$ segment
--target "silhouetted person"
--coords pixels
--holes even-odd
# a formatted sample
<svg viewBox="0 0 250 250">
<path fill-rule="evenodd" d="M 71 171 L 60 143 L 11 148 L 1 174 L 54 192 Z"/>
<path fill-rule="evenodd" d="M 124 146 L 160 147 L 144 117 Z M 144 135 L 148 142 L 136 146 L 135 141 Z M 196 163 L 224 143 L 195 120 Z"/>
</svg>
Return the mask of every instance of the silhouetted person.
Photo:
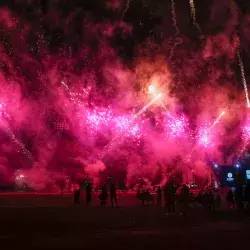
<svg viewBox="0 0 250 250">
<path fill-rule="evenodd" d="M 167 183 L 165 187 L 164 192 L 165 205 L 169 213 L 174 212 L 175 212 L 176 193 L 176 189 L 172 182 L 168 182 L 170 183 Z"/>
<path fill-rule="evenodd" d="M 114 183 L 111 183 L 110 186 L 110 198 L 112 206 L 112 207 L 117 206 L 117 198 L 116 187 Z"/>
<path fill-rule="evenodd" d="M 87 182 L 86 191 L 86 203 L 89 204 L 91 203 L 92 199 L 92 186 L 90 181 Z"/>
<path fill-rule="evenodd" d="M 149 201 L 152 201 L 152 197 L 148 189 L 143 193 L 144 198 L 143 196 L 144 200 L 145 202 L 146 200 L 147 205 Z"/>
<path fill-rule="evenodd" d="M 227 200 L 229 208 L 234 208 L 234 206 L 235 204 L 233 191 L 230 189 L 228 192 L 227 196 Z"/>
<path fill-rule="evenodd" d="M 74 196 L 74 204 L 77 205 L 75 204 L 80 204 L 80 188 L 76 190 L 75 189 Z"/>
<path fill-rule="evenodd" d="M 208 208 L 212 210 L 213 212 L 215 209 L 215 201 L 214 196 L 211 190 L 210 190 L 208 194 Z"/>
<path fill-rule="evenodd" d="M 235 199 L 238 209 L 243 209 L 243 189 L 241 185 L 239 185 L 241 184 L 237 185 L 235 192 Z"/>
<path fill-rule="evenodd" d="M 250 208 L 249 204 L 250 206 L 250 183 L 248 182 L 245 189 L 244 194 L 244 199 L 247 203 L 247 209 L 249 209 Z"/>
<path fill-rule="evenodd" d="M 160 186 L 158 186 L 157 191 L 157 206 L 161 206 L 162 202 L 162 191 Z"/>
<path fill-rule="evenodd" d="M 136 196 L 138 200 L 142 201 L 142 205 L 143 205 L 142 192 L 141 194 L 140 189 L 138 189 Z"/>
<path fill-rule="evenodd" d="M 217 194 L 215 199 L 215 203 L 216 209 L 219 209 L 221 205 L 221 198 L 219 194 Z"/>
<path fill-rule="evenodd" d="M 179 200 L 180 204 L 181 215 L 184 215 L 185 216 L 187 211 L 189 199 L 189 188 L 184 184 L 183 183 L 182 188 L 180 194 Z"/>
<path fill-rule="evenodd" d="M 99 196 L 101 206 L 106 206 L 107 202 L 108 195 L 106 187 L 106 185 L 104 185 L 102 189 L 101 194 Z"/>
</svg>

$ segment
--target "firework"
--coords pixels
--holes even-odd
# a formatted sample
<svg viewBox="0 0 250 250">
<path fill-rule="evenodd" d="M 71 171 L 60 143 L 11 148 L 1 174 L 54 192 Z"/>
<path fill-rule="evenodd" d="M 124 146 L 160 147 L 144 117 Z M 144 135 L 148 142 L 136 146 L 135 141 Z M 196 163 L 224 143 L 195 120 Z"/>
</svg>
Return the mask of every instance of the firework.
<svg viewBox="0 0 250 250">
<path fill-rule="evenodd" d="M 243 126 L 241 127 L 242 131 L 242 139 L 246 142 L 248 142 L 250 139 L 250 119 L 248 118 L 247 118 Z"/>
<path fill-rule="evenodd" d="M 179 116 L 179 117 L 174 116 L 169 113 L 167 113 L 165 117 L 164 123 L 166 132 L 165 133 L 166 135 L 171 137 L 172 138 L 183 138 L 187 135 L 188 127 L 188 121 L 184 115 Z"/>
<path fill-rule="evenodd" d="M 172 22 L 175 29 L 175 33 L 171 39 L 171 40 L 175 40 L 170 52 L 170 56 L 169 59 L 173 59 L 171 58 L 173 57 L 175 48 L 182 43 L 182 38 L 179 37 L 175 39 L 175 37 L 177 37 L 179 35 L 180 31 L 178 26 L 177 23 L 176 13 L 175 8 L 175 1 L 173 0 L 171 0 L 171 6 Z"/>
<path fill-rule="evenodd" d="M 130 4 L 132 0 L 127 0 L 126 5 L 123 12 L 122 13 L 121 20 L 123 20 L 126 13 L 129 9 L 130 5 Z"/>
<path fill-rule="evenodd" d="M 238 50 L 237 55 L 239 63 L 240 70 L 241 72 L 242 82 L 244 87 L 245 95 L 246 99 L 247 107 L 250 108 L 250 103 L 249 98 L 247 85 L 245 76 L 244 67 L 242 59 L 240 55 L 240 53 Z"/>
<path fill-rule="evenodd" d="M 87 110 L 86 113 L 86 124 L 92 133 L 99 132 L 100 132 L 108 128 L 113 118 L 113 114 L 111 110 L 108 108 L 95 108 L 92 110 Z"/>
<path fill-rule="evenodd" d="M 225 111 L 222 111 L 218 118 L 215 120 L 212 126 L 213 127 L 217 125 L 219 123 L 221 119 L 226 113 Z"/>
<path fill-rule="evenodd" d="M 129 116 L 119 116 L 114 119 L 114 128 L 117 134 L 122 134 L 126 137 L 134 137 L 139 139 L 141 135 L 141 128 L 139 124 L 134 121 L 133 117 Z"/>
<path fill-rule="evenodd" d="M 198 145 L 202 145 L 206 148 L 212 147 L 215 145 L 215 141 L 219 132 L 219 128 L 216 127 L 216 126 L 221 120 L 221 118 L 227 113 L 224 111 L 222 111 L 212 124 L 207 123 L 207 122 L 203 124 L 200 128 L 198 132 Z"/>
<path fill-rule="evenodd" d="M 189 3 L 191 11 L 191 15 L 193 22 L 193 24 L 196 28 L 197 29 L 201 36 L 201 38 L 203 38 L 201 30 L 199 24 L 197 22 L 196 14 L 196 10 L 194 2 L 194 0 L 189 0 Z"/>
</svg>

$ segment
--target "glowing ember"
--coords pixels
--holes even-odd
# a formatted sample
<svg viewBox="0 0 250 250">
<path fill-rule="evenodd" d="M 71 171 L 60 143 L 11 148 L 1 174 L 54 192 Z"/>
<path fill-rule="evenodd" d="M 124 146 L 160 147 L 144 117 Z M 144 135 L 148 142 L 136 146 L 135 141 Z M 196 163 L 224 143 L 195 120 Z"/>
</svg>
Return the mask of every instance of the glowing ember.
<svg viewBox="0 0 250 250">
<path fill-rule="evenodd" d="M 247 117 L 245 124 L 241 127 L 242 131 L 242 139 L 246 142 L 248 142 L 250 139 L 250 119 L 248 118 Z"/>
<path fill-rule="evenodd" d="M 116 132 L 121 133 L 123 136 L 127 137 L 131 136 L 139 138 L 141 135 L 141 128 L 138 123 L 135 122 L 132 117 L 126 116 L 122 116 L 115 118 L 114 122 L 115 124 L 114 126 L 116 130 Z"/>
<path fill-rule="evenodd" d="M 103 131 L 101 130 L 106 128 L 107 129 L 111 122 L 113 118 L 113 114 L 109 109 L 99 108 L 94 108 L 96 109 L 86 111 L 86 123 L 92 132 L 96 132 L 98 131 L 100 132 Z"/>
<path fill-rule="evenodd" d="M 185 116 L 183 115 L 174 117 L 169 113 L 167 113 L 165 119 L 165 126 L 166 132 L 165 132 L 167 136 L 170 136 L 174 138 L 180 137 L 184 137 L 187 135 L 188 129 L 188 122 Z"/>
</svg>

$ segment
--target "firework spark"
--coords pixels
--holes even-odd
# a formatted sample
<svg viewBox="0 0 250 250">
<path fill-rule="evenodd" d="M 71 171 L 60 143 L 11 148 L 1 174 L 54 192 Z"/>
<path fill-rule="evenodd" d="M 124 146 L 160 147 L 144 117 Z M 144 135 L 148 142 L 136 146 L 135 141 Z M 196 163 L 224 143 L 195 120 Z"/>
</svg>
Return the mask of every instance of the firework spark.
<svg viewBox="0 0 250 250">
<path fill-rule="evenodd" d="M 176 117 L 174 116 L 169 113 L 167 113 L 165 119 L 165 123 L 166 135 L 171 137 L 174 138 L 184 138 L 186 135 L 188 128 L 188 122 L 185 116 L 183 115 Z"/>
<path fill-rule="evenodd" d="M 88 127 L 93 133 L 98 132 L 100 132 L 105 129 L 109 126 L 113 118 L 113 114 L 111 110 L 107 108 L 95 108 L 92 110 L 87 110 L 86 113 L 86 123 Z"/>
<path fill-rule="evenodd" d="M 242 82 L 244 87 L 245 95 L 246 99 L 247 107 L 250 108 L 250 103 L 249 98 L 247 85 L 245 76 L 244 67 L 242 59 L 240 55 L 240 53 L 238 50 L 237 55 L 239 63 L 239 65 L 241 72 Z"/>
<path fill-rule="evenodd" d="M 170 56 L 169 58 L 171 59 L 173 57 L 175 48 L 182 43 L 182 38 L 176 36 L 178 36 L 180 32 L 178 25 L 177 26 L 177 21 L 175 7 L 175 1 L 173 0 L 171 0 L 171 6 L 172 22 L 175 29 L 175 33 L 171 39 L 171 40 L 175 40 L 170 52 Z M 175 38 L 176 37 L 178 38 Z"/>
<path fill-rule="evenodd" d="M 201 36 L 202 39 L 203 37 L 200 26 L 199 25 L 197 21 L 196 14 L 196 10 L 194 0 L 189 0 L 189 3 L 191 11 L 191 15 L 193 22 L 193 24 L 196 28 L 200 34 Z"/>
</svg>

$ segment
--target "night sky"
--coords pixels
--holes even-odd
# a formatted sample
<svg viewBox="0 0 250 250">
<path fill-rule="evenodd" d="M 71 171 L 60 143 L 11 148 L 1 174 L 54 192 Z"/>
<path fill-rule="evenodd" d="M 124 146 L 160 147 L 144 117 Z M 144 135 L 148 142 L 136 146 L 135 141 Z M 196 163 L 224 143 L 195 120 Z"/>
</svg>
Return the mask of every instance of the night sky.
<svg viewBox="0 0 250 250">
<path fill-rule="evenodd" d="M 231 162 L 242 153 L 242 145 L 250 138 L 249 119 L 246 109 L 247 91 L 244 87 L 244 72 L 247 84 L 250 77 L 249 52 L 250 34 L 250 1 L 210 0 L 194 0 L 196 24 L 194 18 L 194 12 L 188 0 L 80 0 L 76 1 L 58 0 L 17 0 L 7 1 L 1 0 L 0 5 L 0 80 L 1 84 L 0 103 L 2 121 L 1 140 L 0 179 L 12 183 L 17 170 L 28 169 L 27 176 L 39 176 L 47 181 L 48 175 L 52 178 L 70 178 L 78 180 L 92 174 L 98 180 L 99 170 L 103 172 L 104 180 L 111 172 L 131 185 L 138 176 L 147 178 L 156 175 L 156 165 L 164 169 L 172 164 L 179 165 L 175 169 L 192 169 L 200 176 L 208 162 Z M 134 116 L 150 102 L 148 90 L 151 85 L 152 98 L 157 97 L 157 90 L 165 93 L 164 100 L 159 104 L 149 108 L 135 121 Z M 118 147 L 112 144 L 122 134 L 125 138 Z M 215 130 L 211 132 L 217 117 L 224 117 L 224 110 L 227 118 L 219 120 Z M 185 160 L 194 153 L 193 166 Z M 201 138 L 208 131 L 212 133 L 211 138 Z M 116 149 L 104 156 L 111 145 Z"/>
</svg>

